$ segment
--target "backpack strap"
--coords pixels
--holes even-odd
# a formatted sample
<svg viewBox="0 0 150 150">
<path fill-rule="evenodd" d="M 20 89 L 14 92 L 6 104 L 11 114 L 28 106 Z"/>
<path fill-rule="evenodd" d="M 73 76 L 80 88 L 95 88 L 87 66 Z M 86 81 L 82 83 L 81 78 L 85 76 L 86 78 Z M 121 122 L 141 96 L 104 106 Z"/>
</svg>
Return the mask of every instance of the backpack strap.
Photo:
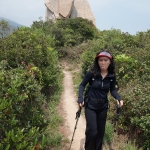
<svg viewBox="0 0 150 150">
<path fill-rule="evenodd" d="M 94 80 L 95 80 L 94 75 L 89 82 L 86 88 L 84 95 L 85 98 L 90 89 L 92 85 Z"/>
<path fill-rule="evenodd" d="M 116 79 L 115 87 L 118 92 L 119 89 L 119 85 L 117 80 Z M 110 77 L 110 84 L 113 79 L 114 81 L 113 77 Z"/>
</svg>

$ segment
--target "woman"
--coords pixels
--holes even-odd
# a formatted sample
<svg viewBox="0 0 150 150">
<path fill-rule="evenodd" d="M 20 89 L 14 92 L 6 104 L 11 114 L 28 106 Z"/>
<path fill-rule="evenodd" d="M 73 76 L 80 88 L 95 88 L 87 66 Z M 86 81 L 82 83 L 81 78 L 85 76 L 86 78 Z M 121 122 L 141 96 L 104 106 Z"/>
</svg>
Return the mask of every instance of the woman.
<svg viewBox="0 0 150 150">
<path fill-rule="evenodd" d="M 113 56 L 107 51 L 102 51 L 97 53 L 94 63 L 89 72 L 87 72 L 84 78 L 79 87 L 79 90 L 78 103 L 81 108 L 84 104 L 85 106 L 85 110 L 86 126 L 86 130 L 85 135 L 86 133 L 85 146 L 85 150 L 101 150 L 102 148 L 103 136 L 104 136 L 106 120 L 107 116 L 108 104 L 108 92 L 110 91 L 111 95 L 116 99 L 117 103 L 121 108 L 123 105 L 123 101 L 117 92 L 116 88 L 115 87 L 116 79 L 115 70 L 115 66 Z M 84 101 L 83 94 L 85 86 L 89 83 L 89 87 L 87 92 L 86 93 L 85 103 Z"/>
</svg>

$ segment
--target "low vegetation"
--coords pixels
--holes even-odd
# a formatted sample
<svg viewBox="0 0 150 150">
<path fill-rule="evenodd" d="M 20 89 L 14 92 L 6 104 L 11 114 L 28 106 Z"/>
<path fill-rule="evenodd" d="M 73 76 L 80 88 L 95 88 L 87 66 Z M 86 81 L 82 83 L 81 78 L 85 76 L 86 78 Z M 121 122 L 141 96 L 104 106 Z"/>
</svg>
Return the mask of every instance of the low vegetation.
<svg viewBox="0 0 150 150">
<path fill-rule="evenodd" d="M 57 95 L 60 95 L 62 88 L 62 73 L 57 63 L 58 57 L 58 52 L 54 50 L 54 40 L 50 37 L 45 36 L 41 31 L 23 27 L 6 37 L 0 39 L 0 82 L 1 86 L 0 93 L 0 143 L 0 149 L 23 149 L 34 150 L 37 146 L 41 149 L 45 148 L 51 144 L 47 139 L 47 131 L 49 128 L 49 124 L 53 123 L 52 117 L 54 117 L 54 113 L 53 115 L 48 114 L 47 110 L 52 109 L 49 105 L 53 103 L 53 100 L 56 104 L 60 97 Z M 47 114 L 51 116 L 51 120 L 46 118 Z"/>
<path fill-rule="evenodd" d="M 126 149 L 140 149 L 147 150 L 150 146 L 150 96 L 149 92 L 150 82 L 150 67 L 150 29 L 146 32 L 139 32 L 135 35 L 131 35 L 127 33 L 123 33 L 119 30 L 112 29 L 107 31 L 100 31 L 93 26 L 92 23 L 85 19 L 79 18 L 75 19 L 59 20 L 55 23 L 48 21 L 47 22 L 39 21 L 33 22 L 32 28 L 22 27 L 15 31 L 7 37 L 0 38 L 0 85 L 1 83 L 0 95 L 0 149 L 10 150 L 11 149 L 18 149 L 16 150 L 26 149 L 33 150 L 39 147 L 41 149 L 61 149 L 62 136 L 58 131 L 58 127 L 62 122 L 62 118 L 58 116 L 56 106 L 58 105 L 60 96 L 62 89 L 62 71 L 59 67 L 58 63 L 58 59 L 65 59 L 71 63 L 80 64 L 79 68 L 80 74 L 75 72 L 74 80 L 76 90 L 80 81 L 92 63 L 95 56 L 95 53 L 103 49 L 107 49 L 115 55 L 117 79 L 119 86 L 119 92 L 124 101 L 124 105 L 117 127 L 117 134 L 126 135 L 131 142 L 125 143 L 128 145 L 121 145 Z M 111 143 L 113 136 L 113 127 L 110 127 L 115 114 L 113 108 L 111 107 L 108 116 L 108 130 L 106 130 L 105 139 L 105 143 Z M 7 24 L 0 23 L 0 32 L 2 33 L 7 32 Z M 112 107 L 114 104 L 114 99 L 110 96 L 109 99 Z"/>
</svg>

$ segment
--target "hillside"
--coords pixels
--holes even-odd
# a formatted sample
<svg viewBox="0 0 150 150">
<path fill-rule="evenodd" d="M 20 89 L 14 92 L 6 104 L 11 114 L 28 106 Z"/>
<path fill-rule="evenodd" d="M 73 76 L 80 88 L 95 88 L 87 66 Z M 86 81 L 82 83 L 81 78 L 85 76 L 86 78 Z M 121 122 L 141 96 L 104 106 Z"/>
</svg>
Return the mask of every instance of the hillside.
<svg viewBox="0 0 150 150">
<path fill-rule="evenodd" d="M 139 32 L 134 36 L 127 34 L 115 29 L 100 31 L 87 20 L 80 18 L 59 20 L 56 22 L 49 21 L 45 22 L 41 20 L 39 22 L 35 21 L 31 27 L 23 27 L 18 29 L 9 36 L 5 38 L 5 36 L 9 29 L 6 21 L 0 21 L 0 33 L 4 38 L 0 38 L 0 84 L 2 85 L 0 89 L 0 118 L 0 149 L 6 149 L 10 150 L 18 148 L 18 150 L 25 149 L 56 150 L 65 150 L 69 147 L 74 130 L 75 124 L 75 116 L 77 109 L 77 97 L 79 85 L 87 71 L 90 69 L 95 59 L 95 54 L 102 50 L 108 50 L 113 56 L 116 66 L 116 75 L 118 84 L 116 87 L 120 96 L 124 101 L 124 105 L 121 109 L 121 114 L 116 124 L 117 108 L 115 98 L 108 94 L 109 106 L 104 141 L 104 149 L 109 150 L 113 147 L 116 150 L 146 150 L 150 148 L 150 96 L 149 92 L 150 88 L 150 29 L 146 32 Z M 84 110 L 82 110 L 83 115 L 80 118 L 71 148 L 75 150 L 83 149 L 85 129 L 81 129 L 86 126 L 79 123 L 84 123 Z"/>
<path fill-rule="evenodd" d="M 6 36 L 10 34 L 15 30 L 21 27 L 22 26 L 24 26 L 20 24 L 6 18 L 0 17 L 0 21 L 4 20 L 4 21 L 8 22 L 9 32 L 7 32 Z M 1 34 L 0 36 L 1 38 Z"/>
</svg>

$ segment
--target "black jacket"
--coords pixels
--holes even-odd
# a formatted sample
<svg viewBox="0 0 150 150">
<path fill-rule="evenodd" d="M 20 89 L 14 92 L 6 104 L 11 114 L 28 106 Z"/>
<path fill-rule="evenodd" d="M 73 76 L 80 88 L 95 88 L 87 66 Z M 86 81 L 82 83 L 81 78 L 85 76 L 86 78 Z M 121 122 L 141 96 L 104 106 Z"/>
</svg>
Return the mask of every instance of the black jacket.
<svg viewBox="0 0 150 150">
<path fill-rule="evenodd" d="M 113 74 L 108 73 L 106 77 L 103 80 L 101 75 L 94 77 L 94 76 L 90 71 L 88 72 L 87 72 L 81 83 L 79 87 L 78 102 L 78 103 L 82 103 L 83 101 L 83 96 L 84 98 L 83 93 L 85 88 L 88 83 L 89 83 L 90 87 L 88 92 L 87 95 L 89 97 L 97 99 L 105 100 L 107 101 L 108 99 L 108 95 L 107 97 L 109 90 L 111 94 L 115 99 L 116 99 L 120 101 L 121 99 L 121 98 L 117 92 L 115 85 L 116 85 L 116 76 Z"/>
</svg>

